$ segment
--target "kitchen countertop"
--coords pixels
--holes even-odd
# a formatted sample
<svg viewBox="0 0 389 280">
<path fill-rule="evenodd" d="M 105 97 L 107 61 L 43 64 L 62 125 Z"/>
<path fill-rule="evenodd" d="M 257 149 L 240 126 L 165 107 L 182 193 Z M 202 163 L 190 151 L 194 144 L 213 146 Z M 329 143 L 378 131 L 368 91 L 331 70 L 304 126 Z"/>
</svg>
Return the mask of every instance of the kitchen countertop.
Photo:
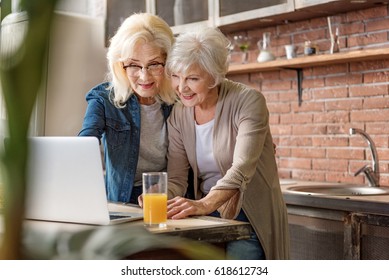
<svg viewBox="0 0 389 280">
<path fill-rule="evenodd" d="M 330 185 L 337 185 L 341 186 L 343 184 L 339 183 L 318 182 L 287 179 L 281 179 L 280 183 L 286 205 L 293 205 L 310 207 L 353 212 L 374 214 L 389 215 L 389 195 L 367 195 L 363 196 L 359 195 L 353 196 L 334 196 L 320 195 L 298 194 L 288 191 L 288 188 L 298 186 L 307 186 Z"/>
<path fill-rule="evenodd" d="M 176 220 L 168 219 L 166 228 L 162 229 L 158 228 L 146 229 L 153 234 L 161 234 L 173 236 L 178 236 L 211 243 L 223 243 L 229 241 L 249 238 L 252 231 L 251 225 L 246 222 L 225 219 L 207 216 L 200 216 L 196 217 L 189 217 L 184 219 Z M 24 225 L 26 228 L 35 232 L 42 232 L 54 236 L 61 232 L 75 232 L 102 227 L 121 227 L 138 226 L 143 227 L 143 221 L 140 220 L 128 222 L 116 225 L 104 226 L 99 226 L 83 224 L 56 222 L 52 221 L 25 220 Z M 126 205 L 111 202 L 107 204 L 110 211 L 123 212 L 132 212 L 143 211 L 138 206 Z M 3 230 L 3 218 L 0 211 L 0 241 Z"/>
</svg>

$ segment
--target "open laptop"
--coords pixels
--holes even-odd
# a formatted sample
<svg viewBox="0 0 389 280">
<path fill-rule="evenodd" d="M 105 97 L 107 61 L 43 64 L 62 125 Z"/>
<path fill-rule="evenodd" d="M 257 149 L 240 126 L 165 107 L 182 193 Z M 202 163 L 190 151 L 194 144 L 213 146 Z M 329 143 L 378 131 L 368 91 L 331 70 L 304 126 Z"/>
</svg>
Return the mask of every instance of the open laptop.
<svg viewBox="0 0 389 280">
<path fill-rule="evenodd" d="M 67 137 L 33 137 L 29 138 L 28 180 L 27 187 L 26 217 L 28 219 L 100 225 L 105 225 L 142 219 L 142 211 L 134 213 L 121 212 L 109 213 L 99 141 L 96 137 L 85 137 L 69 136 Z"/>
</svg>

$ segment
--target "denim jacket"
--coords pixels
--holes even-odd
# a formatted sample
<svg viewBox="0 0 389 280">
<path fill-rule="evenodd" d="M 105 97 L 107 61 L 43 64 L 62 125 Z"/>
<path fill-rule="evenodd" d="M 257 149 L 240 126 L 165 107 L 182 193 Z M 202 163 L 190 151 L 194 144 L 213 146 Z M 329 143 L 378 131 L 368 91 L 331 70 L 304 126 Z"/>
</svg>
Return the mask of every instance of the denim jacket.
<svg viewBox="0 0 389 280">
<path fill-rule="evenodd" d="M 109 99 L 110 92 L 109 83 L 102 83 L 89 91 L 86 96 L 88 104 L 86 111 L 82 128 L 78 136 L 94 136 L 103 142 L 105 167 L 106 171 L 105 180 L 108 200 L 118 202 L 129 202 L 133 187 L 138 161 L 140 138 L 140 105 L 136 96 L 132 95 L 126 103 L 125 107 L 120 109 L 115 107 Z M 172 105 L 161 104 L 161 108 L 166 122 L 172 108 Z"/>
</svg>

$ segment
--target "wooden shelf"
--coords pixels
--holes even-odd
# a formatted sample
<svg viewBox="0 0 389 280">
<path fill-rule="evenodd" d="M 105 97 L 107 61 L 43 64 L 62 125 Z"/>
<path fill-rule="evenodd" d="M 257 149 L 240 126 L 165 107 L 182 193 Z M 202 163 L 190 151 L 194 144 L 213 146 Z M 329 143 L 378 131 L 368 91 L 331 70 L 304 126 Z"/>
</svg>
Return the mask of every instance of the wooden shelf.
<svg viewBox="0 0 389 280">
<path fill-rule="evenodd" d="M 235 74 L 240 74 L 260 72 L 273 71 L 287 69 L 296 71 L 297 75 L 298 100 L 299 106 L 302 104 L 302 86 L 303 76 L 302 69 L 309 67 L 328 65 L 342 63 L 346 63 L 358 61 L 376 60 L 389 59 L 389 48 L 383 48 L 379 49 L 369 49 L 346 52 L 341 52 L 333 54 L 323 54 L 308 56 L 294 58 L 289 60 L 285 58 L 267 62 L 257 63 L 237 64 L 233 64 L 229 66 L 228 74 L 232 75 Z"/>
<path fill-rule="evenodd" d="M 309 56 L 299 57 L 290 60 L 284 59 L 279 59 L 272 61 L 259 63 L 237 64 L 233 64 L 229 66 L 228 74 L 240 74 L 256 72 L 262 72 L 286 69 L 300 69 L 310 67 L 327 65 L 341 63 L 345 63 L 357 61 L 363 61 L 379 59 L 389 59 L 389 48 L 382 48 L 380 49 L 369 49 L 346 52 L 341 52 L 333 54 L 322 54 Z"/>
</svg>

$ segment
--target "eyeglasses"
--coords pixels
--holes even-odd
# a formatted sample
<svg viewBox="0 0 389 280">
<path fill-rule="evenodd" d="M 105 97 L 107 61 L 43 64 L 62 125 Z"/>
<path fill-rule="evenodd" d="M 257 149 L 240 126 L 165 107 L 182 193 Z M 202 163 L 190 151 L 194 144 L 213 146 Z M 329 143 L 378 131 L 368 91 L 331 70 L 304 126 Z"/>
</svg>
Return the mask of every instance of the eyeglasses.
<svg viewBox="0 0 389 280">
<path fill-rule="evenodd" d="M 162 74 L 164 72 L 162 71 L 165 65 L 164 63 L 153 63 L 143 67 L 139 65 L 133 64 L 131 64 L 123 66 L 123 69 L 126 70 L 127 74 L 130 76 L 135 77 L 139 76 L 141 71 L 145 70 L 150 74 L 154 76 L 157 76 Z"/>
</svg>

